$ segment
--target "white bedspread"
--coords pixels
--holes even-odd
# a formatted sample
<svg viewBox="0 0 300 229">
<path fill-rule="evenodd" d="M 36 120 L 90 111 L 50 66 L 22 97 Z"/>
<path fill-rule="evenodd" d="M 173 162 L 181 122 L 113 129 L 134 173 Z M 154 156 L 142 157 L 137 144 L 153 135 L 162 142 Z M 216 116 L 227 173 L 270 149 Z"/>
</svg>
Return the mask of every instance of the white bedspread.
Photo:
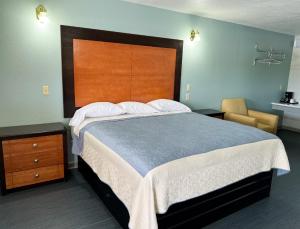
<svg viewBox="0 0 300 229">
<path fill-rule="evenodd" d="M 172 161 L 157 167 L 149 172 L 144 178 L 130 165 L 118 155 L 100 141 L 86 131 L 84 138 L 84 144 L 82 157 L 89 165 L 102 181 L 110 186 L 114 192 L 125 205 L 129 212 L 130 217 L 129 228 L 134 229 L 157 229 L 156 213 L 165 213 L 170 205 L 196 197 L 221 188 L 245 178 L 275 168 L 290 171 L 288 159 L 282 142 L 278 139 L 267 140 L 223 149 L 216 150 L 203 154 L 196 155 Z M 74 134 L 78 134 L 81 128 L 93 120 L 88 120 L 75 130 L 74 128 Z"/>
</svg>

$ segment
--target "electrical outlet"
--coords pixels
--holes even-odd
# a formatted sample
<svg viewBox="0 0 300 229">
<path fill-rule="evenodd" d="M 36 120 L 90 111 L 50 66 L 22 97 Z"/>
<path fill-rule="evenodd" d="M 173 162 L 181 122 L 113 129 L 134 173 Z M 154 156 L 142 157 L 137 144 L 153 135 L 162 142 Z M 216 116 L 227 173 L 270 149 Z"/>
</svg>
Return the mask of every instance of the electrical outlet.
<svg viewBox="0 0 300 229">
<path fill-rule="evenodd" d="M 43 85 L 42 87 L 42 91 L 43 95 L 47 96 L 48 94 L 49 96 L 49 89 L 48 85 Z"/>
<path fill-rule="evenodd" d="M 279 88 L 280 90 L 281 92 L 282 90 L 282 86 L 281 84 Z"/>
<path fill-rule="evenodd" d="M 185 96 L 185 100 L 188 101 L 190 100 L 190 93 L 186 93 Z"/>
</svg>

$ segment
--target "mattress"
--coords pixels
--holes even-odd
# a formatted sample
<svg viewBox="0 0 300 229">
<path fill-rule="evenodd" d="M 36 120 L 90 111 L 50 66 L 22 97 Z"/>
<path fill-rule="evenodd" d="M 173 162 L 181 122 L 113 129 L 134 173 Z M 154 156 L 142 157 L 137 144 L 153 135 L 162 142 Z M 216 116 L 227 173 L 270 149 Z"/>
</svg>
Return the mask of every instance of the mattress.
<svg viewBox="0 0 300 229">
<path fill-rule="evenodd" d="M 149 229 L 157 229 L 156 213 L 164 214 L 172 204 L 187 200 L 221 188 L 245 178 L 275 168 L 281 173 L 289 171 L 289 163 L 282 141 L 275 136 L 253 128 L 196 114 L 167 114 L 156 115 L 123 115 L 119 117 L 115 117 L 87 120 L 74 130 L 75 138 L 79 138 L 81 133 L 81 146 L 73 143 L 74 151 L 80 154 L 102 181 L 108 184 L 127 208 L 130 216 L 129 228 L 136 229 L 142 228 Z M 212 136 L 207 139 L 215 143 L 215 147 L 208 147 L 201 153 L 192 153 L 173 158 L 157 163 L 142 172 L 130 159 L 133 155 L 125 156 L 121 153 L 125 148 L 117 147 L 105 138 L 108 134 L 113 139 L 124 140 L 127 151 L 142 150 L 135 145 L 127 146 L 132 140 L 125 141 L 122 136 L 112 134 L 109 130 L 116 127 L 116 133 L 120 132 L 118 121 L 123 120 L 122 125 L 127 122 L 127 129 L 130 133 L 145 123 L 150 124 L 154 128 L 153 123 L 157 123 L 161 119 L 165 120 L 159 124 L 165 123 L 169 120 L 174 119 L 174 116 L 180 116 L 179 120 L 175 120 L 182 130 L 187 125 L 186 120 L 192 116 L 197 119 L 192 122 L 204 119 L 207 126 L 201 123 L 206 132 L 214 132 L 215 138 Z M 138 136 L 139 142 L 146 141 L 148 147 L 144 154 L 149 155 L 153 148 L 155 163 L 161 151 L 156 152 L 157 148 L 163 148 L 163 142 L 157 142 L 158 147 L 150 140 L 154 137 L 150 135 L 147 141 L 147 134 L 144 139 L 140 138 L 141 133 L 136 132 L 134 136 Z M 216 131 L 220 132 L 223 139 L 225 132 L 235 136 L 247 131 L 235 144 L 217 141 L 218 137 Z M 100 125 L 101 134 L 94 132 L 92 128 L 87 128 L 96 124 Z M 191 142 L 181 142 L 178 147 L 183 143 L 188 152 Z M 135 118 L 139 123 L 134 128 L 130 129 L 136 123 Z M 167 140 L 164 145 L 172 145 Z M 151 156 L 145 159 L 151 161 Z M 166 153 L 170 149 L 165 147 Z M 161 128 L 168 128 L 172 123 L 167 126 Z M 175 154 L 171 150 L 170 155 Z"/>
</svg>

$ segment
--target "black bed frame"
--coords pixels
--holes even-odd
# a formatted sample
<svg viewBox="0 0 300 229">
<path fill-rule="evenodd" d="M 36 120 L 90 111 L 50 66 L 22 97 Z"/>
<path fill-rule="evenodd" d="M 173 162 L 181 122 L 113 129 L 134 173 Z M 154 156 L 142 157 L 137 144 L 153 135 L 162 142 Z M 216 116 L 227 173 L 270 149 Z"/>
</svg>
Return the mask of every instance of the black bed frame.
<svg viewBox="0 0 300 229">
<path fill-rule="evenodd" d="M 190 200 L 172 205 L 165 214 L 157 215 L 159 229 L 172 228 L 199 228 L 242 208 L 263 198 L 269 196 L 271 187 L 272 175 L 272 171 L 268 171 L 245 179 L 218 190 Z M 176 60 L 174 90 L 174 100 L 179 101 L 180 95 L 181 69 L 182 63 L 183 41 L 181 40 L 148 36 L 107 31 L 67 26 L 61 26 L 62 61 L 62 65 L 64 96 L 64 117 L 72 117 L 78 107 L 75 106 L 74 81 L 73 46 L 73 39 L 79 39 L 97 41 L 110 42 L 157 47 L 171 48 L 176 49 Z M 107 185 L 103 183 L 87 164 L 79 157 L 78 160 L 78 168 L 85 178 L 91 185 L 110 211 L 115 217 L 123 228 L 128 228 L 129 216 L 127 209 Z"/>
<path fill-rule="evenodd" d="M 157 214 L 157 218 L 159 229 L 196 228 L 200 228 L 219 219 L 262 199 L 269 196 L 270 194 L 273 172 L 272 171 L 260 173 L 227 186 L 223 188 L 201 196 L 179 203 L 172 205 L 165 214 Z M 123 228 L 128 228 L 129 216 L 128 212 L 125 206 L 113 192 L 109 186 L 102 182 L 85 161 L 80 157 L 78 157 L 78 168 L 84 177 L 93 188 L 109 210 Z"/>
</svg>

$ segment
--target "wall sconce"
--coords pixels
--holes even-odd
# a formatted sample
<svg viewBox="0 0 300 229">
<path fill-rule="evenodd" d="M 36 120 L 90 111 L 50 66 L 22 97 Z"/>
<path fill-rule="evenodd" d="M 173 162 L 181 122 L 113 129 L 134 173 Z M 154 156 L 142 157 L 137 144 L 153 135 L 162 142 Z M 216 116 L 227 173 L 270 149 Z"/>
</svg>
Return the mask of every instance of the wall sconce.
<svg viewBox="0 0 300 229">
<path fill-rule="evenodd" d="M 36 16 L 39 22 L 43 24 L 43 23 L 47 22 L 47 12 L 46 8 L 42 5 L 38 5 L 36 8 Z"/>
<path fill-rule="evenodd" d="M 200 39 L 199 31 L 198 30 L 194 30 L 194 28 L 191 32 L 190 36 L 190 40 L 193 41 L 199 41 Z"/>
</svg>

